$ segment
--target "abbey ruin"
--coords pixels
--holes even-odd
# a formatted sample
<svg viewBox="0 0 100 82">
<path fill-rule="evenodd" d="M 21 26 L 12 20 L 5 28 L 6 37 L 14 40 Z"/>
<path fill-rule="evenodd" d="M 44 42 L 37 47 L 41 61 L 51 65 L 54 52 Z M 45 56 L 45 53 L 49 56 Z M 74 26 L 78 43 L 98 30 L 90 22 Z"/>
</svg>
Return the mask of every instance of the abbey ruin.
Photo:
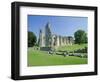
<svg viewBox="0 0 100 82">
<path fill-rule="evenodd" d="M 51 28 L 50 23 L 47 23 L 45 27 L 43 28 L 45 29 L 40 29 L 39 35 L 39 39 L 38 44 L 39 42 L 39 47 L 52 47 L 50 48 L 56 47 L 68 45 L 72 45 L 74 42 L 74 40 L 72 36 L 66 36 L 68 35 L 65 36 L 57 35 L 53 33 L 52 32 L 50 28 Z"/>
</svg>

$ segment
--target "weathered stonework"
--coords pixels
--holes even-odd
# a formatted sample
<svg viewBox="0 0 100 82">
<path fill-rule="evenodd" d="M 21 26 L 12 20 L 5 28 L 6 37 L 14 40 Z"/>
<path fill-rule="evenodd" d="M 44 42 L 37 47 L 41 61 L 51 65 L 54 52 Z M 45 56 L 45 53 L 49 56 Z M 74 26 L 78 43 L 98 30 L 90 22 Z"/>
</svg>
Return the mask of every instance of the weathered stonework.
<svg viewBox="0 0 100 82">
<path fill-rule="evenodd" d="M 43 49 L 45 48 L 43 47 L 51 47 L 49 48 L 62 46 L 68 45 L 72 45 L 74 42 L 74 41 L 73 37 L 69 36 L 61 36 L 54 34 L 53 35 L 50 28 L 50 26 L 51 28 L 50 23 L 47 23 L 44 30 L 40 30 L 39 37 L 39 46 L 44 48 Z M 42 49 L 43 48 L 41 48 L 41 49 Z"/>
</svg>

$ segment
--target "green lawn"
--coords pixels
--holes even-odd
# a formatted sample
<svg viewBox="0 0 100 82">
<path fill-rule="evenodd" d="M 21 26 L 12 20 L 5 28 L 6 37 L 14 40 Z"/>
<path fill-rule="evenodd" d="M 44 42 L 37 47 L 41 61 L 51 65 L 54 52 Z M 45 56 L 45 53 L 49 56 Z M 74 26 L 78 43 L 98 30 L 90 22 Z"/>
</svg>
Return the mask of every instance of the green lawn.
<svg viewBox="0 0 100 82">
<path fill-rule="evenodd" d="M 63 57 L 65 56 L 58 55 L 52 54 L 54 55 L 50 55 L 45 51 L 35 50 L 32 48 L 28 48 L 28 66 L 44 66 L 59 65 L 68 65 L 83 64 L 87 64 L 87 58 L 82 58 L 73 56 L 69 56 Z M 69 52 L 71 50 L 75 50 L 76 48 L 73 44 L 73 48 L 69 46 L 70 47 L 67 47 L 68 50 L 69 48 Z M 60 47 L 59 50 L 60 48 L 64 50 L 65 48 L 66 50 L 66 47 Z M 80 45 L 77 45 L 77 47 L 78 49 Z M 85 46 L 87 45 L 82 45 L 81 48 L 84 46 Z"/>
<path fill-rule="evenodd" d="M 59 50 L 63 50 L 72 51 L 76 50 L 81 49 L 87 46 L 87 44 L 79 44 L 81 45 L 77 44 L 73 44 L 75 45 L 62 46 L 56 49 Z"/>
</svg>

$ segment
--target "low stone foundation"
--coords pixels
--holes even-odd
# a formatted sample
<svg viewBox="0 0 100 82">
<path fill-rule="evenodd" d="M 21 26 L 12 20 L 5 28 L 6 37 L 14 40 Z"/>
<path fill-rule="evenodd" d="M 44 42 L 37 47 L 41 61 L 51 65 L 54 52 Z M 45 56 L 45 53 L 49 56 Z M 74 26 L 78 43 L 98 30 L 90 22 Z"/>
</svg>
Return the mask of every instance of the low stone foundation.
<svg viewBox="0 0 100 82">
<path fill-rule="evenodd" d="M 40 47 L 40 50 L 45 51 L 51 51 L 53 49 L 50 47 Z"/>
</svg>

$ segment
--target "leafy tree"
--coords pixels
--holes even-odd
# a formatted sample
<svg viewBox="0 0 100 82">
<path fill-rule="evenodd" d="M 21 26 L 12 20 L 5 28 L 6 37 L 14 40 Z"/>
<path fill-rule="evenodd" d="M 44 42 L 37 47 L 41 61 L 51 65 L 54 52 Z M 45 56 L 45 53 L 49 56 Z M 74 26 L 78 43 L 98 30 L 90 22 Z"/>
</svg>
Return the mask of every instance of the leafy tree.
<svg viewBox="0 0 100 82">
<path fill-rule="evenodd" d="M 32 32 L 29 31 L 28 34 L 28 47 L 30 47 L 34 46 L 37 40 L 36 35 Z"/>
<path fill-rule="evenodd" d="M 87 43 L 87 35 L 84 30 L 77 30 L 74 34 L 75 42 L 76 44 Z"/>
</svg>

